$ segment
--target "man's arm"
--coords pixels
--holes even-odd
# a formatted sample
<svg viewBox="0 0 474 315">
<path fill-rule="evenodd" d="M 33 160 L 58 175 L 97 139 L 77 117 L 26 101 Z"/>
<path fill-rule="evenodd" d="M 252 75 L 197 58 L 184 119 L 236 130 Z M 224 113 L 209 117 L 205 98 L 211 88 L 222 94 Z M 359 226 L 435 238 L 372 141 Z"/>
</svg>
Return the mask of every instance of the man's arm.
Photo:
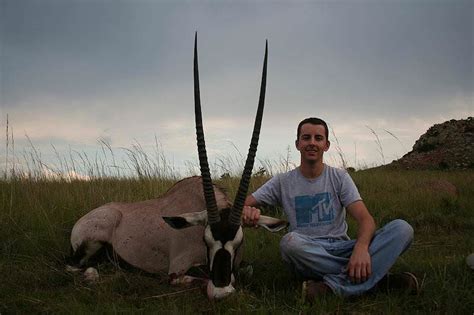
<svg viewBox="0 0 474 315">
<path fill-rule="evenodd" d="M 252 196 L 251 194 L 246 197 L 244 205 L 246 206 L 253 207 L 259 206 L 259 204 L 257 200 L 253 197 L 253 194 Z"/>
<path fill-rule="evenodd" d="M 242 212 L 242 217 L 244 225 L 251 226 L 255 226 L 260 218 L 260 211 L 257 207 L 264 203 L 272 204 L 276 203 L 279 198 L 280 193 L 279 188 L 279 176 L 274 176 L 259 188 L 252 194 L 249 194 L 246 199 L 244 204 L 244 208 Z M 258 195 L 260 202 L 253 196 L 253 194 Z"/>
<path fill-rule="evenodd" d="M 257 223 L 260 217 L 260 210 L 255 207 L 259 206 L 259 204 L 257 200 L 250 194 L 246 198 L 243 209 L 242 214 L 243 223 L 246 225 L 251 226 L 255 226 Z"/>
<path fill-rule="evenodd" d="M 375 230 L 375 223 L 373 218 L 370 214 L 363 201 L 359 200 L 350 204 L 346 208 L 348 212 L 356 221 L 358 225 L 357 241 L 356 241 L 348 266 L 347 272 L 352 281 L 356 283 L 364 282 L 371 274 L 371 258 L 368 250 Z"/>
</svg>

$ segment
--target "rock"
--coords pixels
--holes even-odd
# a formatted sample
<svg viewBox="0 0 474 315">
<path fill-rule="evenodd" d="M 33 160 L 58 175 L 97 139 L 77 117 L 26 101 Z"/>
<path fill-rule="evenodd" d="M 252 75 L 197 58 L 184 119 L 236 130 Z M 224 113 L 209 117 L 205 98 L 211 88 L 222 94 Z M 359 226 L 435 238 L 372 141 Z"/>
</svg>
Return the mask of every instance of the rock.
<svg viewBox="0 0 474 315">
<path fill-rule="evenodd" d="M 472 253 L 466 257 L 466 262 L 469 267 L 474 270 L 474 253 Z"/>
<path fill-rule="evenodd" d="M 387 165 L 392 168 L 415 169 L 474 169 L 474 120 L 472 116 L 466 119 L 458 120 L 451 120 L 440 124 L 436 124 L 428 129 L 428 131 L 419 138 L 415 143 L 412 151 L 406 154 L 401 158 Z"/>
<path fill-rule="evenodd" d="M 434 180 L 430 180 L 426 181 L 426 186 L 429 190 L 437 193 L 438 194 L 443 194 L 448 195 L 452 197 L 457 197 L 459 194 L 457 187 L 453 184 L 447 180 L 441 179 L 432 179 Z"/>
</svg>

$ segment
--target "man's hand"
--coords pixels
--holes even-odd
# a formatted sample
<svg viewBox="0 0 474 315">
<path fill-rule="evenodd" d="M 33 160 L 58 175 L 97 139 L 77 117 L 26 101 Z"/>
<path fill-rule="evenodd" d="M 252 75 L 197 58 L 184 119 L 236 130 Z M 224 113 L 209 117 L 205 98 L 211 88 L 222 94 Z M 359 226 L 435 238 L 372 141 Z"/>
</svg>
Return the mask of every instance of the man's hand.
<svg viewBox="0 0 474 315">
<path fill-rule="evenodd" d="M 352 283 L 358 283 L 365 282 L 370 276 L 372 271 L 371 268 L 371 258 L 367 248 L 360 246 L 356 243 L 354 249 L 347 267 L 347 273 L 350 278 Z"/>
<path fill-rule="evenodd" d="M 354 247 L 347 269 L 348 275 L 353 283 L 360 283 L 365 281 L 371 276 L 371 258 L 368 249 L 375 231 L 375 223 L 372 217 L 368 211 L 363 201 L 359 200 L 348 205 L 346 209 L 351 216 L 357 221 L 358 229 L 357 241 Z"/>
<path fill-rule="evenodd" d="M 249 226 L 253 226 L 257 227 L 257 224 L 260 217 L 260 210 L 257 208 L 250 206 L 244 206 L 242 213 L 242 218 L 244 225 Z"/>
</svg>

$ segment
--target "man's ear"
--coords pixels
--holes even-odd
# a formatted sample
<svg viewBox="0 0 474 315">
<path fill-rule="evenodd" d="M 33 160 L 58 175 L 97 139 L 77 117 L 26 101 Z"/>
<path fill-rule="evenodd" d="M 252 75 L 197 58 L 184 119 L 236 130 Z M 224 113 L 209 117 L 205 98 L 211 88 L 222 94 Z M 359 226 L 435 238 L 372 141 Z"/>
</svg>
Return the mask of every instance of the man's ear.
<svg viewBox="0 0 474 315">
<path fill-rule="evenodd" d="M 260 215 L 260 217 L 257 223 L 257 225 L 262 227 L 271 232 L 277 232 L 285 228 L 290 224 L 285 220 L 280 219 L 262 215 Z"/>
<path fill-rule="evenodd" d="M 203 210 L 205 211 L 187 213 L 176 216 L 168 217 L 162 217 L 165 222 L 173 228 L 178 229 L 187 228 L 187 227 L 200 225 L 205 226 L 207 223 L 207 210 Z"/>
<path fill-rule="evenodd" d="M 329 150 L 330 146 L 330 142 L 331 141 L 327 140 L 326 139 L 327 143 L 326 147 L 325 152 Z"/>
<path fill-rule="evenodd" d="M 299 142 L 299 141 L 297 138 L 295 141 L 295 146 L 298 151 L 299 151 L 299 146 L 298 148 Z"/>
</svg>

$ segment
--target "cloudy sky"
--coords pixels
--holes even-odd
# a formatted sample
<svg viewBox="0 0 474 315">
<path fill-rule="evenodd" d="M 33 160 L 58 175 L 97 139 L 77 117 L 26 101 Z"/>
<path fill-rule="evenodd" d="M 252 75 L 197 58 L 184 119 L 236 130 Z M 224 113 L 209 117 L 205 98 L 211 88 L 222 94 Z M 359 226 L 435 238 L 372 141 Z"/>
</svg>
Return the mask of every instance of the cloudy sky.
<svg viewBox="0 0 474 315">
<path fill-rule="evenodd" d="M 208 152 L 211 161 L 239 158 L 246 154 L 257 104 L 265 41 L 269 42 L 267 97 L 258 156 L 261 161 L 279 162 L 289 154 L 292 161 L 299 161 L 294 145 L 296 123 L 309 116 L 321 117 L 328 122 L 338 141 L 331 135 L 332 145 L 327 163 L 340 166 L 339 150 L 351 166 L 361 167 L 387 163 L 410 151 L 415 141 L 433 124 L 473 116 L 474 64 L 473 40 L 474 2 L 457 0 L 254 1 L 64 0 L 0 0 L 1 66 L 0 94 L 1 114 L 0 129 L 5 131 L 7 114 L 14 137 L 16 155 L 34 145 L 44 163 L 54 166 L 59 156 L 72 156 L 76 151 L 96 156 L 105 142 L 114 150 L 117 158 L 125 154 L 124 149 L 138 144 L 147 152 L 156 149 L 156 142 L 167 160 L 181 172 L 197 161 L 194 130 L 192 62 L 194 33 L 198 31 L 198 41 L 202 104 Z M 4 166 L 6 136 L 2 130 L 0 160 Z"/>
</svg>

